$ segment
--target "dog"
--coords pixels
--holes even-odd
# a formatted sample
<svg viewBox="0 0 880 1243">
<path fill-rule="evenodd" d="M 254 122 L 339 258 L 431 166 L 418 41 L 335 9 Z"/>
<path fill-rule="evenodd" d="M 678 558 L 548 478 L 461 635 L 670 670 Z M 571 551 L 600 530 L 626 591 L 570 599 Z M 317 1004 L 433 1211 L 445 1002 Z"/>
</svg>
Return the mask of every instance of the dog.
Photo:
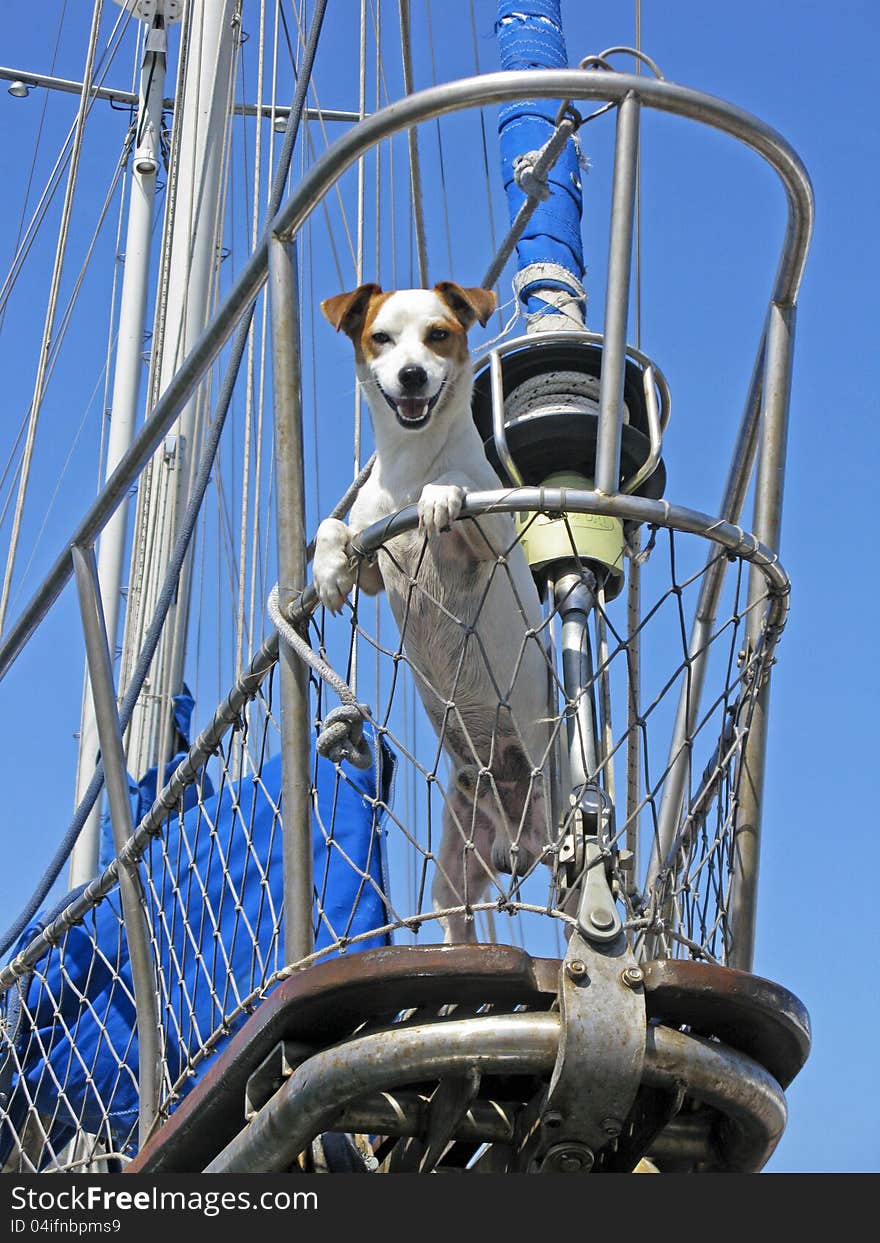
<svg viewBox="0 0 880 1243">
<path fill-rule="evenodd" d="M 466 335 L 475 322 L 485 325 L 497 302 L 493 293 L 443 280 L 432 288 L 384 292 L 372 282 L 325 300 L 320 306 L 329 323 L 353 341 L 357 376 L 372 415 L 376 462 L 352 509 L 348 525 L 337 519 L 324 519 L 317 532 L 312 576 L 322 605 L 338 613 L 358 578 L 359 589 L 373 595 L 384 587 L 426 712 L 450 761 L 453 775 L 445 796 L 442 834 L 431 893 L 435 913 L 480 902 L 498 872 L 525 876 L 548 842 L 546 774 L 550 742 L 547 715 L 547 662 L 541 640 L 542 615 L 537 591 L 509 513 L 457 521 L 466 492 L 503 487 L 487 458 L 471 415 L 472 370 Z M 351 554 L 351 539 L 367 526 L 411 504 L 418 504 L 418 530 L 389 540 L 373 564 L 362 563 L 358 572 Z M 447 943 L 475 939 L 473 917 L 460 911 L 438 916 Z"/>
</svg>

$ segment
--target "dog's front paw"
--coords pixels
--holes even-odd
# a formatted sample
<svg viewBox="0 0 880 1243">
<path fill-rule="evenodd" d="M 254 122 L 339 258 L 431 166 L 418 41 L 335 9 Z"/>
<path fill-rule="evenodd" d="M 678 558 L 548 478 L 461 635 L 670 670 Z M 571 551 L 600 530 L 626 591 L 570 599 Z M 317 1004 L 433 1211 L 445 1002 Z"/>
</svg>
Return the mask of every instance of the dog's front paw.
<svg viewBox="0 0 880 1243">
<path fill-rule="evenodd" d="M 418 503 L 419 529 L 429 537 L 450 529 L 451 525 L 461 512 L 464 496 L 464 489 L 458 485 L 428 484 L 423 488 Z"/>
<path fill-rule="evenodd" d="M 344 523 L 336 519 L 325 519 L 318 527 L 313 565 L 313 578 L 320 602 L 334 613 L 338 613 L 354 585 L 356 570 L 350 552 L 351 533 Z"/>
</svg>

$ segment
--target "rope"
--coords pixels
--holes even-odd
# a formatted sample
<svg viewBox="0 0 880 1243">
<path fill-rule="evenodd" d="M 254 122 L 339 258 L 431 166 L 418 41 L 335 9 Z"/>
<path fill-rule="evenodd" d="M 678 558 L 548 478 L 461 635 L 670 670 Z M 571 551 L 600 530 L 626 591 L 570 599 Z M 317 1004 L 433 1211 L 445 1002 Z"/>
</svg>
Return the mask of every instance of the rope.
<svg viewBox="0 0 880 1243">
<path fill-rule="evenodd" d="M 63 142 L 55 163 L 47 179 L 40 198 L 31 216 L 23 237 L 17 244 L 17 248 L 0 293 L 0 311 L 5 315 L 6 306 L 58 188 L 63 174 L 70 163 L 71 147 L 76 131 L 75 120 Z"/>
<path fill-rule="evenodd" d="M 518 162 L 517 180 L 527 197 L 485 274 L 481 283 L 484 288 L 491 289 L 497 282 L 506 264 L 540 202 L 548 196 L 547 175 L 559 159 L 568 141 L 579 130 L 580 118 L 576 120 L 565 110 L 570 106 L 566 100 L 560 108 L 560 119 L 554 132 L 541 150 L 520 157 Z"/>
<path fill-rule="evenodd" d="M 363 724 L 369 717 L 369 706 L 359 703 L 351 688 L 331 667 L 314 652 L 309 644 L 283 614 L 279 601 L 279 588 L 277 582 L 267 600 L 268 613 L 282 640 L 335 692 L 342 702 L 342 706 L 331 711 L 326 716 L 316 742 L 317 753 L 336 763 L 346 760 L 360 769 L 366 770 L 372 766 L 372 753 L 363 736 Z"/>
<path fill-rule="evenodd" d="M 269 615 L 280 636 L 337 694 L 342 701 L 342 707 L 331 710 L 324 719 L 322 730 L 316 742 L 317 752 L 337 764 L 344 759 L 359 768 L 366 769 L 373 763 L 368 745 L 363 738 L 363 721 L 369 718 L 369 708 L 359 703 L 353 690 L 328 664 L 315 655 L 311 647 L 284 615 L 279 604 L 279 588 L 277 582 L 271 591 L 267 604 Z M 345 518 L 371 472 L 376 458 L 375 452 L 353 481 L 328 517 L 339 519 Z M 312 539 L 306 550 L 308 562 L 314 557 L 315 543 Z"/>
<path fill-rule="evenodd" d="M 512 299 L 498 307 L 499 318 L 503 325 L 500 332 L 495 336 L 484 342 L 480 345 L 482 350 L 488 350 L 499 341 L 506 337 L 521 315 L 518 298 L 515 294 Z M 514 310 L 505 324 L 503 321 L 503 313 L 509 306 L 513 306 Z"/>
<path fill-rule="evenodd" d="M 533 376 L 517 386 L 505 401 L 505 414 L 508 421 L 527 415 L 534 410 L 551 404 L 576 413 L 597 413 L 600 387 L 599 378 L 582 373 L 570 371 L 560 371 L 552 373 Z M 623 421 L 629 423 L 629 409 L 624 404 Z"/>
<path fill-rule="evenodd" d="M 529 286 L 538 286 L 530 289 L 530 296 L 535 297 L 544 303 L 544 309 L 526 313 L 527 331 L 532 333 L 544 330 L 543 321 L 549 317 L 554 317 L 553 329 L 579 331 L 583 329 L 586 316 L 587 296 L 585 288 L 577 276 L 562 265 L 546 261 L 531 263 L 520 269 L 514 276 L 513 285 L 518 301 L 523 301 L 521 296 L 522 290 Z M 553 282 L 561 282 L 566 288 L 554 287 Z"/>
</svg>

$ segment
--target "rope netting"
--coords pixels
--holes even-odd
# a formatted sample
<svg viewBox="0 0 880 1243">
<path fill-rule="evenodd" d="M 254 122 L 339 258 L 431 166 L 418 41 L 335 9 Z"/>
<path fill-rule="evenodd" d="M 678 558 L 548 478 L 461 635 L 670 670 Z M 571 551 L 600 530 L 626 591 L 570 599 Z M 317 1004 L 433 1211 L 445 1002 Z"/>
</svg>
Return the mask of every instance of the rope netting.
<svg viewBox="0 0 880 1243">
<path fill-rule="evenodd" d="M 310 670 L 310 704 L 316 740 L 338 699 L 321 674 L 332 667 L 356 693 L 371 763 L 363 769 L 313 753 L 311 773 L 315 951 L 305 962 L 380 946 L 466 939 L 517 944 L 536 955 L 559 956 L 575 919 L 584 870 L 570 865 L 579 805 L 588 790 L 599 790 L 609 810 L 601 849 L 618 912 L 632 942 L 646 957 L 681 956 L 725 963 L 730 945 L 730 896 L 743 751 L 754 704 L 771 660 L 781 616 L 780 570 L 749 598 L 749 556 L 667 525 L 642 530 L 644 550 L 637 555 L 643 606 L 638 624 L 629 625 L 625 597 L 607 601 L 600 586 L 579 631 L 577 691 L 563 669 L 573 650 L 565 594 L 551 585 L 537 622 L 516 572 L 520 540 L 535 515 L 515 529 L 511 514 L 461 518 L 493 546 L 481 581 L 455 614 L 431 571 L 429 541 L 415 529 L 393 535 L 374 554 L 387 583 L 396 573 L 393 609 L 356 588 L 340 614 L 313 611 L 307 629 L 316 667 Z M 298 964 L 284 962 L 282 740 L 274 693 L 275 648 L 269 642 L 224 705 L 135 833 L 130 852 L 140 863 L 161 1030 L 160 1120 L 168 1116 L 256 1007 Z M 2 1047 L 2 1156 L 5 1170 L 115 1169 L 138 1148 L 138 1054 L 132 976 L 113 867 L 57 919 L 29 929 L 0 979 L 5 990 Z M 695 653 L 688 635 L 704 581 L 724 562 L 727 571 L 709 638 Z M 513 612 L 518 644 L 500 648 L 493 633 L 500 598 Z M 665 843 L 663 825 L 673 781 L 682 782 L 671 841 Z M 574 533 L 567 579 L 597 587 L 592 569 L 576 564 Z M 754 610 L 770 622 L 755 648 L 745 633 Z M 467 688 L 494 686 L 492 703 L 474 704 Z M 676 747 L 669 747 L 683 705 L 688 725 Z M 702 661 L 700 705 L 689 699 Z"/>
</svg>

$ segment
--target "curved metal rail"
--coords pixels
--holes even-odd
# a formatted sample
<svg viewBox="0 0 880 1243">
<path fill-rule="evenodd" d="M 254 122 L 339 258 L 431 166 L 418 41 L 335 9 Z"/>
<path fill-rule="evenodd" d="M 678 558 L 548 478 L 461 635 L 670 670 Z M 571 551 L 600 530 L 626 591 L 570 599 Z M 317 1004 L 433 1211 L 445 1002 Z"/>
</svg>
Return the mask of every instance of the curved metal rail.
<svg viewBox="0 0 880 1243">
<path fill-rule="evenodd" d="M 561 1015 L 523 1013 L 434 1022 L 369 1034 L 323 1050 L 302 1063 L 251 1122 L 204 1169 L 209 1174 L 280 1172 L 288 1167 L 319 1133 L 336 1127 L 346 1105 L 394 1087 L 477 1071 L 485 1075 L 551 1075 L 556 1058 L 561 1029 Z M 642 1085 L 675 1094 L 681 1087 L 724 1116 L 728 1128 L 723 1157 L 725 1169 L 753 1173 L 764 1167 L 783 1133 L 787 1116 L 784 1094 L 772 1076 L 752 1059 L 725 1046 L 657 1025 L 648 1029 Z M 382 1122 L 362 1115 L 359 1121 L 369 1131 Z M 497 1138 L 497 1120 L 484 1138 Z"/>
<path fill-rule="evenodd" d="M 496 491 L 472 491 L 465 496 L 459 520 L 491 513 L 533 511 L 551 514 L 567 512 L 606 515 L 704 537 L 721 545 L 733 556 L 742 558 L 757 567 L 765 577 L 772 605 L 766 621 L 767 627 L 777 631 L 785 621 L 791 582 L 776 554 L 740 526 L 670 502 L 620 494 L 609 495 L 599 492 L 565 488 L 523 487 Z M 365 529 L 351 544 L 354 555 L 370 557 L 388 540 L 415 528 L 418 522 L 417 506 L 411 505 Z M 304 606 L 310 588 L 301 598 Z"/>
<path fill-rule="evenodd" d="M 777 555 L 739 526 L 669 502 L 619 494 L 613 496 L 572 489 L 530 487 L 469 493 L 464 499 L 460 520 L 491 513 L 531 511 L 605 514 L 699 536 L 717 544 L 756 567 L 766 580 L 769 603 L 765 623 L 767 643 L 774 646 L 784 625 L 788 608 L 791 582 Z M 118 856 L 51 924 L 0 970 L 0 993 L 29 971 L 50 946 L 113 889 L 122 870 L 135 865 L 177 805 L 184 790 L 192 783 L 248 700 L 255 696 L 263 680 L 279 658 L 277 632 L 267 639 L 172 775 Z M 352 545 L 354 554 L 364 559 L 373 556 L 388 540 L 418 527 L 418 509 L 414 504 L 366 528 Z M 289 611 L 289 620 L 296 625 L 308 618 L 318 605 L 316 589 L 309 583 Z"/>
<path fill-rule="evenodd" d="M 804 270 L 813 223 L 813 195 L 809 176 L 795 151 L 778 132 L 743 110 L 717 98 L 665 81 L 594 70 L 538 70 L 495 73 L 443 84 L 401 99 L 360 122 L 334 143 L 314 165 L 277 214 L 210 323 L 180 367 L 125 456 L 72 535 L 41 584 L 0 645 L 0 680 L 72 576 L 71 545 L 88 546 L 95 540 L 112 515 L 266 281 L 271 240 L 295 235 L 345 170 L 373 146 L 397 132 L 451 111 L 526 98 L 566 98 L 617 102 L 633 96 L 648 107 L 705 123 L 736 138 L 768 161 L 780 177 L 787 200 L 788 219 L 771 301 L 773 306 L 784 309 L 794 306 Z"/>
<path fill-rule="evenodd" d="M 243 1101 L 250 1119 L 257 1115 L 294 1070 L 331 1047 L 344 1057 L 353 1039 L 382 1030 L 390 1045 L 397 1040 L 405 1014 L 410 1029 L 473 1017 L 476 1006 L 490 1004 L 490 1015 L 562 1019 L 554 1004 L 567 975 L 560 960 L 532 957 L 511 945 L 400 946 L 369 950 L 356 957 L 339 957 L 294 973 L 273 990 L 124 1172 L 170 1174 L 202 1170 L 241 1135 Z M 783 986 L 743 972 L 680 960 L 658 960 L 644 965 L 642 981 L 647 1022 L 664 1034 L 650 1045 L 648 1073 L 638 1075 L 642 1088 L 628 1121 L 621 1124 L 619 1143 L 600 1168 L 622 1171 L 632 1167 L 646 1148 L 672 1170 L 742 1161 L 742 1135 L 751 1134 L 751 1162 L 759 1161 L 776 1125 L 755 1127 L 751 1114 L 780 1117 L 777 1092 L 771 1083 L 770 1115 L 764 1109 L 766 1081 L 758 1076 L 758 1105 L 750 1105 L 752 1087 L 722 1087 L 711 1108 L 699 1108 L 697 1097 L 707 1091 L 704 1070 L 726 1081 L 756 1063 L 784 1090 L 796 1076 L 810 1053 L 810 1020 L 800 1001 Z M 354 1099 L 346 1088 L 332 1128 L 352 1134 L 429 1138 L 428 1145 L 438 1159 L 446 1138 L 467 1143 L 523 1144 L 537 1110 L 523 1106 L 540 1098 L 537 1081 L 504 1079 L 484 1084 L 478 1097 L 452 1104 L 446 1086 L 447 1108 L 438 1109 L 425 1082 L 369 1092 Z M 676 1083 L 668 1083 L 669 1058 L 689 1063 L 691 1046 L 677 1041 L 674 1029 L 683 1029 L 693 1036 L 713 1039 L 711 1050 L 746 1055 L 746 1064 L 727 1059 L 713 1064 L 709 1054 L 698 1053 L 681 1082 L 693 1092 L 686 1104 Z M 597 1043 L 598 1064 L 607 1073 L 616 1055 Z M 601 1026 L 595 996 L 582 1017 Z M 732 1127 L 728 1119 L 739 1110 L 747 1120 Z M 491 1045 L 491 1025 L 479 1029 Z M 535 1067 L 547 1061 L 549 1050 L 544 1048 Z"/>
<path fill-rule="evenodd" d="M 762 366 L 765 447 L 758 483 L 759 511 L 755 526 L 764 543 L 733 523 L 662 502 L 620 494 L 534 488 L 475 493 L 467 498 L 462 516 L 517 510 L 605 514 L 700 535 L 751 563 L 766 584 L 769 602 L 752 626 L 762 625 L 771 648 L 785 620 L 789 582 L 771 546 L 777 542 L 779 500 L 768 483 L 784 449 L 794 307 L 809 246 L 814 206 L 809 178 L 796 153 L 778 133 L 741 109 L 707 95 L 668 82 L 593 70 L 543 70 L 492 74 L 441 85 L 407 97 L 368 117 L 337 141 L 310 170 L 277 213 L 213 319 L 182 364 L 138 436 L 0 646 L 0 679 L 4 675 L 72 575 L 71 547 L 90 548 L 265 283 L 274 253 L 295 235 L 339 177 L 369 149 L 395 133 L 449 112 L 528 97 L 607 101 L 632 120 L 625 150 L 629 160 L 636 146 L 638 108 L 642 105 L 704 123 L 741 141 L 767 161 L 779 175 L 787 201 L 788 219 L 770 303 Z M 728 1145 L 732 1168 L 760 1168 L 776 1144 L 785 1122 L 784 1099 L 773 1079 L 743 1055 L 692 1037 L 655 1028 L 649 1035 L 644 1082 L 667 1088 L 684 1078 L 696 1094 L 727 1116 L 733 1138 Z M 60 935 L 111 890 L 124 868 L 136 866 L 149 839 L 159 832 L 168 813 L 278 656 L 277 640 L 270 640 L 259 652 L 113 864 L 0 974 L 0 990 L 25 973 Z M 398 1059 L 402 1082 L 411 1082 L 419 1069 L 466 1056 L 473 1065 L 475 1041 L 493 1023 L 493 1053 L 480 1056 L 518 1066 L 529 1050 L 540 1060 L 558 1043 L 558 1017 L 519 1015 L 445 1023 L 403 1033 L 396 1033 L 393 1059 L 382 1058 L 382 1083 L 388 1083 L 389 1061 Z M 344 1059 L 337 1050 L 327 1050 L 310 1060 L 312 1079 L 299 1077 L 294 1126 L 284 1143 L 295 1143 L 296 1127 L 321 1126 Z M 361 533 L 357 551 L 368 556 L 386 541 L 417 525 L 413 506 Z M 316 605 L 314 590 L 306 589 L 291 610 L 296 620 L 306 617 Z M 370 1049 L 364 1044 L 364 1092 L 371 1090 Z M 760 729 L 756 736 L 756 788 L 760 786 L 762 746 Z M 747 928 L 755 895 L 745 895 L 741 924 Z M 622 348 L 625 317 L 612 334 L 618 354 Z M 614 423 L 613 400 L 603 401 L 606 424 Z M 251 1143 L 261 1144 L 259 1128 L 250 1127 Z M 277 1154 L 279 1136 L 264 1137 Z M 358 1054 L 358 1040 L 344 1047 Z M 617 478 L 609 467 L 600 477 Z"/>
</svg>

